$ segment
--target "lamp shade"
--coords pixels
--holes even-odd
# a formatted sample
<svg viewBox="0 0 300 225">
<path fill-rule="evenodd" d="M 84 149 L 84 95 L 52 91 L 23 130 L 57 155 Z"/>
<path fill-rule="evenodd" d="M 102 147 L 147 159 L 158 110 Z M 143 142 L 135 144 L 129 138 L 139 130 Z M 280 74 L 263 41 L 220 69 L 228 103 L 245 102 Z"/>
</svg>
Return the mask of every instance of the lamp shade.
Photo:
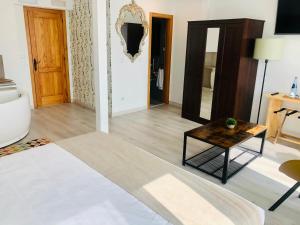
<svg viewBox="0 0 300 225">
<path fill-rule="evenodd" d="M 282 39 L 277 39 L 256 39 L 254 55 L 254 58 L 260 60 L 280 60 L 282 57 L 283 50 L 283 46 L 284 44 Z"/>
</svg>

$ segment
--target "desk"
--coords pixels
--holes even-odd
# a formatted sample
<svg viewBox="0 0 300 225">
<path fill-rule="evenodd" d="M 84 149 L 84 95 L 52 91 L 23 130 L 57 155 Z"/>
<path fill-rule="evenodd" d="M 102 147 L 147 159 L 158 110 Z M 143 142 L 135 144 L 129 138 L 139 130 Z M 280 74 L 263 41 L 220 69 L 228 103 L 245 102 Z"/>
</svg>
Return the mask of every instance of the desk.
<svg viewBox="0 0 300 225">
<path fill-rule="evenodd" d="M 283 107 L 284 103 L 289 103 L 298 104 L 300 108 L 300 99 L 294 99 L 289 97 L 285 94 L 280 93 L 280 94 L 272 96 L 273 95 L 267 95 L 268 101 L 269 99 L 269 104 L 267 112 L 267 118 L 266 122 L 267 130 L 267 138 L 274 138 L 276 135 L 277 131 L 279 128 L 281 124 L 282 120 L 281 116 L 274 114 L 274 111 L 280 110 Z"/>
</svg>

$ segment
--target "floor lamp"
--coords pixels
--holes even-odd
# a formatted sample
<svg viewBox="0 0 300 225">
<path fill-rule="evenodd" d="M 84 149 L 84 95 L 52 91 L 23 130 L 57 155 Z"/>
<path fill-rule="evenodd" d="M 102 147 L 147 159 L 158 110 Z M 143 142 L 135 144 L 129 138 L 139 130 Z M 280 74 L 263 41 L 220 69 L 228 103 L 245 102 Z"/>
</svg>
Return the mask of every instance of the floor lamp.
<svg viewBox="0 0 300 225">
<path fill-rule="evenodd" d="M 265 66 L 263 79 L 261 91 L 260 96 L 259 108 L 258 110 L 257 123 L 259 123 L 260 112 L 261 108 L 262 98 L 264 90 L 265 79 L 267 70 L 267 67 L 270 60 L 280 60 L 282 56 L 283 44 L 283 40 L 281 39 L 256 39 L 254 55 L 254 58 L 258 60 L 264 60 L 265 62 Z"/>
</svg>

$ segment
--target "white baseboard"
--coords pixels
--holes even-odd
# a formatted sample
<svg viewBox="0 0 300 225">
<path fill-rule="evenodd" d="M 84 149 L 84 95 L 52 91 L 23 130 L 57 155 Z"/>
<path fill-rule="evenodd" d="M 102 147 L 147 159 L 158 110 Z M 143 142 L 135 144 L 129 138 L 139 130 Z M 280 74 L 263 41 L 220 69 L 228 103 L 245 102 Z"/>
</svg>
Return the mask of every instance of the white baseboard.
<svg viewBox="0 0 300 225">
<path fill-rule="evenodd" d="M 170 100 L 169 105 L 180 108 L 182 108 L 182 104 L 175 102 L 171 102 Z"/>
<path fill-rule="evenodd" d="M 142 111 L 147 110 L 147 107 L 145 106 L 143 107 L 141 107 L 128 110 L 117 112 L 112 112 L 112 117 L 116 117 L 121 116 L 123 115 L 132 113 Z"/>
</svg>

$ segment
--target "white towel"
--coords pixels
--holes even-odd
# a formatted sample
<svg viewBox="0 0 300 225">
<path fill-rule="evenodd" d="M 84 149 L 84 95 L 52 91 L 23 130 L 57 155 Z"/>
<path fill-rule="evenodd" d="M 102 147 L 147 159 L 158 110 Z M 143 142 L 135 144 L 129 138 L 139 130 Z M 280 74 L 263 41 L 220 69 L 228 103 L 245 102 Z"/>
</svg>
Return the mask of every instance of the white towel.
<svg viewBox="0 0 300 225">
<path fill-rule="evenodd" d="M 215 76 L 216 71 L 214 68 L 211 73 L 211 78 L 210 82 L 211 90 L 212 92 L 214 90 Z"/>
<path fill-rule="evenodd" d="M 156 86 L 157 86 L 159 90 L 163 90 L 164 82 L 164 69 L 159 69 L 157 80 Z"/>
</svg>

